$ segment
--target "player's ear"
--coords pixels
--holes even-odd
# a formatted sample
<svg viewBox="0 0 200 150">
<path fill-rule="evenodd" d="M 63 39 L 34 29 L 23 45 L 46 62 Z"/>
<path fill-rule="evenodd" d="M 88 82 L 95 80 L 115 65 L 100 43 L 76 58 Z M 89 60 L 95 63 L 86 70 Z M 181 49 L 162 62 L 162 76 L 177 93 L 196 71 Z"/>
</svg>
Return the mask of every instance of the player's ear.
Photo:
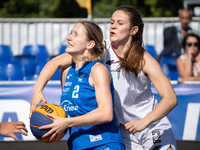
<svg viewBox="0 0 200 150">
<path fill-rule="evenodd" d="M 95 44 L 96 43 L 92 40 L 88 42 L 87 45 L 87 49 L 91 49 L 94 48 Z"/>
<path fill-rule="evenodd" d="M 130 35 L 134 35 L 138 32 L 139 28 L 138 26 L 135 26 L 131 28 Z"/>
</svg>

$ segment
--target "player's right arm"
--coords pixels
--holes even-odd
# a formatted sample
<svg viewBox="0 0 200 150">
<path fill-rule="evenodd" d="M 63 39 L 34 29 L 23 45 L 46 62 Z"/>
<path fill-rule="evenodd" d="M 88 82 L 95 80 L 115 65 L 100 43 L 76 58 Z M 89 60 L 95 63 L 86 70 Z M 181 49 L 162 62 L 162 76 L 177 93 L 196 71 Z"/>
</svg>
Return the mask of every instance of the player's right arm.
<svg viewBox="0 0 200 150">
<path fill-rule="evenodd" d="M 33 93 L 31 101 L 30 109 L 30 113 L 29 118 L 31 117 L 32 113 L 39 104 L 41 102 L 47 103 L 47 99 L 46 101 L 44 94 L 43 96 L 43 90 L 47 83 L 51 78 L 57 70 L 64 68 L 66 68 L 72 65 L 72 56 L 67 53 L 64 53 L 54 58 L 48 62 L 46 64 L 42 70 L 33 89 Z"/>
</svg>

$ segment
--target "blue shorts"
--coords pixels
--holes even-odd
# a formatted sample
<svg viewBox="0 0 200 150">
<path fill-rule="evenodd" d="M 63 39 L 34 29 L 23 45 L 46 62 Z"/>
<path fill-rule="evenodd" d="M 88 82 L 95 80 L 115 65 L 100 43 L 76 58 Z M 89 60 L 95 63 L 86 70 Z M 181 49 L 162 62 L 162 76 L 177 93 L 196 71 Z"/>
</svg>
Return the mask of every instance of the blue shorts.
<svg viewBox="0 0 200 150">
<path fill-rule="evenodd" d="M 87 149 L 88 150 L 125 150 L 125 148 L 124 144 L 120 143 L 107 143 L 109 144 L 102 145 L 100 146 Z"/>
</svg>

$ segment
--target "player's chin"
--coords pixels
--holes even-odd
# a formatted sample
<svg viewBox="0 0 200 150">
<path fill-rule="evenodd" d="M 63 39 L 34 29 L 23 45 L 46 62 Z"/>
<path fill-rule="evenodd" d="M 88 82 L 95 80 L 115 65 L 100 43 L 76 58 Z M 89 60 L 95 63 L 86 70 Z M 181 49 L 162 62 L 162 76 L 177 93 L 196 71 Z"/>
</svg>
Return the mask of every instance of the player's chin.
<svg viewBox="0 0 200 150">
<path fill-rule="evenodd" d="M 116 43 L 117 41 L 117 39 L 115 37 L 111 36 L 110 36 L 110 40 L 112 43 Z"/>
</svg>

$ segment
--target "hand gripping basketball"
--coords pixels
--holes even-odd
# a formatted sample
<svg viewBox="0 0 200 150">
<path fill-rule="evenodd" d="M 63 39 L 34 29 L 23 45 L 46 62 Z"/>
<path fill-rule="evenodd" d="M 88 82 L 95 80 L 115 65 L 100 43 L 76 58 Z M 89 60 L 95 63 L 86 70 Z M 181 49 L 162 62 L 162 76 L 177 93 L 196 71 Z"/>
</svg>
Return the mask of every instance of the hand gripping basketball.
<svg viewBox="0 0 200 150">
<path fill-rule="evenodd" d="M 58 118 L 60 117 L 65 118 L 66 116 L 66 114 L 64 110 L 59 106 L 54 104 L 48 103 L 50 104 L 45 104 L 40 106 L 36 108 L 32 115 L 30 119 L 30 127 L 33 134 L 37 139 L 43 142 L 48 143 L 53 143 L 58 141 L 62 139 L 66 133 L 67 130 L 63 131 L 62 132 L 57 134 L 58 137 L 51 138 L 53 133 L 52 131 L 52 134 L 48 136 L 45 136 L 44 135 L 51 130 L 51 128 L 47 129 L 40 129 L 41 126 L 49 125 L 53 123 L 55 118 L 58 116 Z M 42 137 L 44 136 L 44 138 Z"/>
</svg>

